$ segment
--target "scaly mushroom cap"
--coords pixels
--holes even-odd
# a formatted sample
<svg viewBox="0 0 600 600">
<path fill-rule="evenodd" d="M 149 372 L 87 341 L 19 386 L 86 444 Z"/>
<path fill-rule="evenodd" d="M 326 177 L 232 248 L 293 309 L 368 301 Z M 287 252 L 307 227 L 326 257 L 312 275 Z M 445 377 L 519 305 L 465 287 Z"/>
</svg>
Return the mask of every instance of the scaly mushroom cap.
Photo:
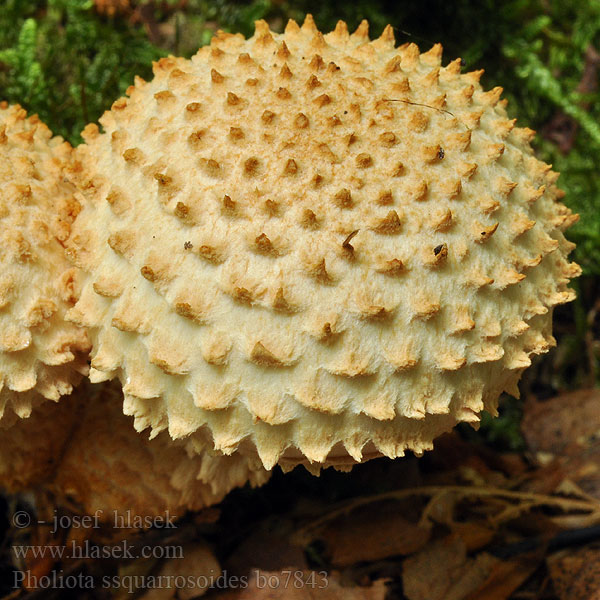
<svg viewBox="0 0 600 600">
<path fill-rule="evenodd" d="M 168 511 L 173 515 L 179 515 L 188 510 L 196 510 L 218 502 L 233 488 L 247 484 L 262 485 L 270 477 L 257 457 L 216 455 L 208 448 L 199 455 L 187 451 L 181 441 L 172 441 L 166 431 L 151 441 L 135 431 L 129 418 L 122 413 L 122 393 L 114 384 L 103 384 L 96 389 L 84 385 L 58 403 L 44 402 L 32 412 L 30 418 L 20 420 L 0 434 L 0 487 L 12 493 L 28 490 L 51 490 L 61 503 L 79 507 L 85 515 L 100 510 L 104 519 L 110 519 L 114 511 L 144 516 L 158 516 Z"/>
<path fill-rule="evenodd" d="M 0 103 L 0 419 L 15 419 L 13 411 L 20 417 L 29 416 L 32 405 L 41 396 L 53 400 L 71 392 L 73 386 L 87 370 L 86 361 L 89 343 L 86 333 L 76 325 L 64 322 L 64 313 L 74 304 L 77 291 L 76 271 L 65 257 L 63 243 L 70 234 L 70 227 L 78 209 L 71 185 L 63 181 L 63 169 L 73 150 L 61 137 L 52 137 L 51 132 L 36 116 L 28 118 L 21 107 Z M 5 412 L 8 405 L 14 410 Z"/>
<path fill-rule="evenodd" d="M 441 45 L 421 55 L 413 43 L 396 48 L 390 26 L 378 40 L 369 41 L 366 21 L 350 36 L 343 22 L 324 37 L 309 16 L 301 28 L 291 20 L 283 34 L 275 34 L 260 20 L 251 39 L 220 32 L 190 60 L 169 57 L 156 63 L 152 82 L 140 80 L 100 120 L 105 132 L 88 125 L 73 174 L 84 204 L 67 252 L 89 276 L 70 319 L 93 330 L 92 379 L 122 378 L 126 414 L 134 415 L 137 429 L 168 430 L 174 438 L 211 439 L 219 452 L 258 453 L 267 469 L 277 464 L 345 465 L 379 455 L 394 457 L 431 448 L 433 438 L 461 421 L 476 422 L 484 408 L 494 413 L 501 391 L 517 392 L 516 383 L 534 354 L 545 352 L 555 343 L 551 333 L 551 308 L 574 298 L 566 283 L 581 270 L 565 258 L 573 246 L 561 234 L 577 217 L 558 201 L 557 174 L 534 157 L 529 142 L 534 133 L 507 119 L 500 87 L 484 93 L 478 82 L 481 72 L 462 73 L 459 59 L 441 68 Z"/>
</svg>

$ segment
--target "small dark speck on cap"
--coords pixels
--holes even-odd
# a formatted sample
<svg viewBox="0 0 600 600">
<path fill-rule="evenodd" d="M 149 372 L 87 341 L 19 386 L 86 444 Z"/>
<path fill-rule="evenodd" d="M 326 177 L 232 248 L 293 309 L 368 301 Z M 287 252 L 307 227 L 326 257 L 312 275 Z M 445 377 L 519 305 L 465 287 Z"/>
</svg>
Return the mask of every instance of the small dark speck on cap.
<svg viewBox="0 0 600 600">
<path fill-rule="evenodd" d="M 445 153 L 442 147 L 441 149 L 441 146 L 438 152 L 438 159 L 441 160 L 445 157 Z"/>
<path fill-rule="evenodd" d="M 440 253 L 443 247 L 443 244 L 439 244 L 441 245 L 436 246 L 433 251 L 436 256 Z"/>
<path fill-rule="evenodd" d="M 185 241 L 187 242 L 184 242 L 184 249 L 188 250 L 189 249 L 193 248 L 193 244 L 189 241 Z"/>
</svg>

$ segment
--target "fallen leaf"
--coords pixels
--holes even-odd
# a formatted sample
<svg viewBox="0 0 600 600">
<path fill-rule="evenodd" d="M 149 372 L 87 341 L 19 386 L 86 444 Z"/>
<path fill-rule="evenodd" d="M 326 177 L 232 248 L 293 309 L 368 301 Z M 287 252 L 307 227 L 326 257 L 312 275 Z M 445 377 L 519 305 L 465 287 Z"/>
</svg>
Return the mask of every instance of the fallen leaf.
<svg viewBox="0 0 600 600">
<path fill-rule="evenodd" d="M 567 487 L 573 488 L 566 493 L 577 496 L 600 498 L 600 448 L 598 442 L 600 431 L 600 390 L 579 390 L 542 402 L 530 401 L 526 403 L 522 427 L 526 441 L 541 468 L 534 475 L 527 484 L 527 489 L 541 493 L 564 493 Z"/>
<path fill-rule="evenodd" d="M 558 460 L 552 455 L 548 455 L 552 457 L 552 462 L 546 466 L 543 466 L 530 474 L 524 483 L 523 488 L 530 492 L 541 494 L 550 494 L 554 493 L 569 474 L 563 460 Z M 537 458 L 539 464 L 539 452 Z"/>
<path fill-rule="evenodd" d="M 507 600 L 535 571 L 542 561 L 543 557 L 540 553 L 523 555 L 518 558 L 505 561 L 499 561 L 494 564 L 488 577 L 484 583 L 476 590 L 467 596 L 464 600 L 480 600 L 484 598 L 487 600 Z"/>
<path fill-rule="evenodd" d="M 491 528 L 477 521 L 467 521 L 465 522 L 456 522 L 451 525 L 452 532 L 460 537 L 465 545 L 467 552 L 478 550 L 488 545 L 494 537 L 496 532 Z"/>
<path fill-rule="evenodd" d="M 565 455 L 579 452 L 581 447 L 588 446 L 597 436 L 600 432 L 600 390 L 581 390 L 563 394 L 549 400 L 541 401 L 529 400 L 525 405 L 521 427 L 528 446 L 533 452 L 544 452 L 556 455 Z"/>
<path fill-rule="evenodd" d="M 259 569 L 263 571 L 276 571 L 283 568 L 293 568 L 301 571 L 308 568 L 303 548 L 293 544 L 290 537 L 293 526 L 290 520 L 272 518 L 258 524 L 257 528 L 244 539 L 234 551 L 224 566 L 228 572 L 234 575 L 246 575 L 253 569 Z"/>
<path fill-rule="evenodd" d="M 451 535 L 443 539 L 433 542 L 416 554 L 406 559 L 403 564 L 403 581 L 404 593 L 409 600 L 462 600 L 485 583 L 498 559 L 486 553 L 479 554 L 476 558 L 467 558 L 465 543 L 457 535 Z"/>
<path fill-rule="evenodd" d="M 431 497 L 424 510 L 422 516 L 422 520 L 425 519 L 441 524 L 452 525 L 454 521 L 457 502 L 461 499 L 460 494 L 454 493 L 450 491 L 444 491 Z"/>
<path fill-rule="evenodd" d="M 163 563 L 156 575 L 156 587 L 150 589 L 142 596 L 142 600 L 171 600 L 175 598 L 179 600 L 188 600 L 204 595 L 217 581 L 222 573 L 220 566 L 211 549 L 208 545 L 202 542 L 181 546 L 182 557 L 170 558 Z M 183 586 L 172 584 L 166 586 L 164 582 L 186 582 Z M 146 581 L 153 582 L 149 576 Z"/>
<path fill-rule="evenodd" d="M 321 535 L 330 553 L 330 563 L 337 567 L 349 566 L 359 562 L 371 562 L 394 556 L 412 554 L 424 546 L 430 538 L 430 528 L 410 521 L 400 514 L 397 504 L 387 504 L 376 508 L 368 507 L 362 510 L 354 510 L 350 516 L 335 520 L 324 529 Z"/>
</svg>

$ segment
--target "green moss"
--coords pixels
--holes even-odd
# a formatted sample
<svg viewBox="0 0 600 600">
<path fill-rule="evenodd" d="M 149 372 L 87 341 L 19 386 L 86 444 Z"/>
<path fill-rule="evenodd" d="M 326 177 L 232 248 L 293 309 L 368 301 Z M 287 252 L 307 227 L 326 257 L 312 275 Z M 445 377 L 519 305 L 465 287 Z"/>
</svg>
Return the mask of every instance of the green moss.
<svg viewBox="0 0 600 600">
<path fill-rule="evenodd" d="M 50 0 L 46 2 L 23 0 L 5 0 L 0 10 L 0 93 L 2 99 L 22 104 L 28 111 L 39 114 L 52 130 L 75 143 L 80 140 L 79 134 L 87 122 L 97 119 L 131 83 L 135 74 L 147 77 L 151 76 L 151 62 L 167 53 L 149 42 L 143 29 L 129 25 L 126 21 L 102 19 L 95 13 L 92 0 Z"/>
</svg>

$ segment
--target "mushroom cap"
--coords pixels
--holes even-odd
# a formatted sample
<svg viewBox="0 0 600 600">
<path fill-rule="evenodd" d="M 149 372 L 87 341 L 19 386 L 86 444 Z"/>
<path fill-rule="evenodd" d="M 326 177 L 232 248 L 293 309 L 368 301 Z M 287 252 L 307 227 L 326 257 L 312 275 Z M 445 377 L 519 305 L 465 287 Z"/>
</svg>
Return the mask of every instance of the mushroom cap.
<svg viewBox="0 0 600 600">
<path fill-rule="evenodd" d="M 72 153 L 72 147 L 59 137 L 52 137 L 50 130 L 35 116 L 27 118 L 26 113 L 20 106 L 0 103 L 0 419 L 7 418 L 13 411 L 4 412 L 10 405 L 19 417 L 27 417 L 38 395 L 53 400 L 71 392 L 73 386 L 87 371 L 86 360 L 90 345 L 85 331 L 73 324 L 64 321 L 64 314 L 74 304 L 77 291 L 77 272 L 65 257 L 63 244 L 70 233 L 70 227 L 78 209 L 71 185 L 63 181 L 63 170 Z"/>
<path fill-rule="evenodd" d="M 0 488 L 11 494 L 37 488 L 54 476 L 65 446 L 81 413 L 81 394 L 75 393 L 61 398 L 60 402 L 47 401 L 38 394 L 31 398 L 31 413 L 29 417 L 20 419 L 5 417 L 0 422 Z"/>
<path fill-rule="evenodd" d="M 208 449 L 187 450 L 182 442 L 172 440 L 166 431 L 151 440 L 135 431 L 129 418 L 122 414 L 122 391 L 113 383 L 96 386 L 84 385 L 59 402 L 43 402 L 35 408 L 29 418 L 19 420 L 11 427 L 0 431 L 0 487 L 12 493 L 33 489 L 51 491 L 60 503 L 79 507 L 84 514 L 100 513 L 100 518 L 110 520 L 115 513 L 142 516 L 159 516 L 167 512 L 177 517 L 188 510 L 197 510 L 218 502 L 233 488 L 247 484 L 260 485 L 267 481 L 270 474 L 263 468 L 257 457 L 216 455 Z"/>
<path fill-rule="evenodd" d="M 461 73 L 460 59 L 442 67 L 440 44 L 422 55 L 413 43 L 396 48 L 391 27 L 371 42 L 366 21 L 350 36 L 343 22 L 323 36 L 308 16 L 301 28 L 292 20 L 280 35 L 259 20 L 252 38 L 220 32 L 190 60 L 170 57 L 156 62 L 152 82 L 140 80 L 99 119 L 105 132 L 88 125 L 72 176 L 83 205 L 67 250 L 74 263 L 87 273 L 87 282 L 68 318 L 90 329 L 93 342 L 91 378 L 96 381 L 119 377 L 124 387 L 126 413 L 134 416 L 136 429 L 168 430 L 172 438 L 211 439 L 216 451 L 258 455 L 268 470 L 275 465 L 347 466 L 380 455 L 394 457 L 431 448 L 433 439 L 459 422 L 477 422 L 482 409 L 494 413 L 502 390 L 517 393 L 517 381 L 534 356 L 556 344 L 551 334 L 552 308 L 575 297 L 566 283 L 581 270 L 565 258 L 573 246 L 561 232 L 578 218 L 558 200 L 564 195 L 555 185 L 558 174 L 535 158 L 529 143 L 533 132 L 508 119 L 499 87 L 485 93 L 478 82 L 481 72 Z"/>
</svg>

